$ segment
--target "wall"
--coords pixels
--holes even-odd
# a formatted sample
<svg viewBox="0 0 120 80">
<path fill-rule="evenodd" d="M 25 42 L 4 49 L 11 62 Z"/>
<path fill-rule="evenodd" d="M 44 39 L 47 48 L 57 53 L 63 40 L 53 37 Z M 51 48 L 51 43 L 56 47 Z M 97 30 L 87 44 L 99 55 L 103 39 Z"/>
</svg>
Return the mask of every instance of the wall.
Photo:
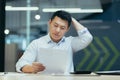
<svg viewBox="0 0 120 80">
<path fill-rule="evenodd" d="M 15 70 L 15 66 L 17 59 L 17 47 L 18 49 L 17 44 L 11 43 L 13 44 L 6 44 L 5 47 L 5 72 L 13 72 L 17 70 Z"/>
</svg>

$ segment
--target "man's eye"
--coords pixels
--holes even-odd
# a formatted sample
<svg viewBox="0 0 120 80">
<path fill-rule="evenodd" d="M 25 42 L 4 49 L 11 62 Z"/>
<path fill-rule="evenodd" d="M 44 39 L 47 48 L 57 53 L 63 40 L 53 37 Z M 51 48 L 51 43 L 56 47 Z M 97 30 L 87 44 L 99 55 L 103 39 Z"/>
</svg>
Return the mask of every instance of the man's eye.
<svg viewBox="0 0 120 80">
<path fill-rule="evenodd" d="M 56 25 L 54 25 L 54 27 L 59 27 Z"/>
<path fill-rule="evenodd" d="M 62 30 L 66 28 L 65 27 L 61 27 Z"/>
<path fill-rule="evenodd" d="M 57 27 L 56 24 L 55 27 Z"/>
</svg>

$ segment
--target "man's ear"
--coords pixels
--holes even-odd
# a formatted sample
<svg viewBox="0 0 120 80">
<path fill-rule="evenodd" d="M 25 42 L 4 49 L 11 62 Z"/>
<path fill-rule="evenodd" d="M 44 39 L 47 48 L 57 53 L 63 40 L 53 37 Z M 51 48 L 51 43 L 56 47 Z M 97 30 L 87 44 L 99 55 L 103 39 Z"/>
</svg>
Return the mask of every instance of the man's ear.
<svg viewBox="0 0 120 80">
<path fill-rule="evenodd" d="M 51 22 L 51 18 L 48 22 L 49 25 Z"/>
<path fill-rule="evenodd" d="M 48 26 L 48 28 L 51 22 L 51 18 L 47 23 Z"/>
<path fill-rule="evenodd" d="M 70 30 L 70 27 L 68 27 L 67 32 Z"/>
</svg>

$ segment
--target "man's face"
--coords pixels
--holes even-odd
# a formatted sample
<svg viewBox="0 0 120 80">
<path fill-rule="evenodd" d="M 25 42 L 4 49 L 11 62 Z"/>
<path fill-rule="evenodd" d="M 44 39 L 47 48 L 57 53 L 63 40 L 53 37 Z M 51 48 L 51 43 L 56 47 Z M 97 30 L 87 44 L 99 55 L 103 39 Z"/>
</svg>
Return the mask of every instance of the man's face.
<svg viewBox="0 0 120 80">
<path fill-rule="evenodd" d="M 56 16 L 53 20 L 52 18 L 52 22 L 50 19 L 49 24 L 49 30 L 51 39 L 55 42 L 59 42 L 61 39 L 65 34 L 68 30 L 69 29 L 68 26 L 68 21 L 62 19 Z"/>
</svg>

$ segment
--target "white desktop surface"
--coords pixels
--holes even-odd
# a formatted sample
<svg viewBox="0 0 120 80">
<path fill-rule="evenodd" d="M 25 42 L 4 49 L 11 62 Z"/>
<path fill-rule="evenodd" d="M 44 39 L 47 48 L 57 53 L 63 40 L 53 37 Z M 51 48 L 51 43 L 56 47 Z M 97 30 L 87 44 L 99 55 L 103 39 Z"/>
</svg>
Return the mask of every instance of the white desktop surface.
<svg viewBox="0 0 120 80">
<path fill-rule="evenodd" d="M 0 73 L 0 80 L 120 80 L 120 76 L 118 75 L 86 75 L 82 74 L 76 75 L 58 75 L 44 74 L 31 74 L 17 73 L 12 72 L 14 73 L 9 72 L 11 73 L 3 74 Z"/>
</svg>

